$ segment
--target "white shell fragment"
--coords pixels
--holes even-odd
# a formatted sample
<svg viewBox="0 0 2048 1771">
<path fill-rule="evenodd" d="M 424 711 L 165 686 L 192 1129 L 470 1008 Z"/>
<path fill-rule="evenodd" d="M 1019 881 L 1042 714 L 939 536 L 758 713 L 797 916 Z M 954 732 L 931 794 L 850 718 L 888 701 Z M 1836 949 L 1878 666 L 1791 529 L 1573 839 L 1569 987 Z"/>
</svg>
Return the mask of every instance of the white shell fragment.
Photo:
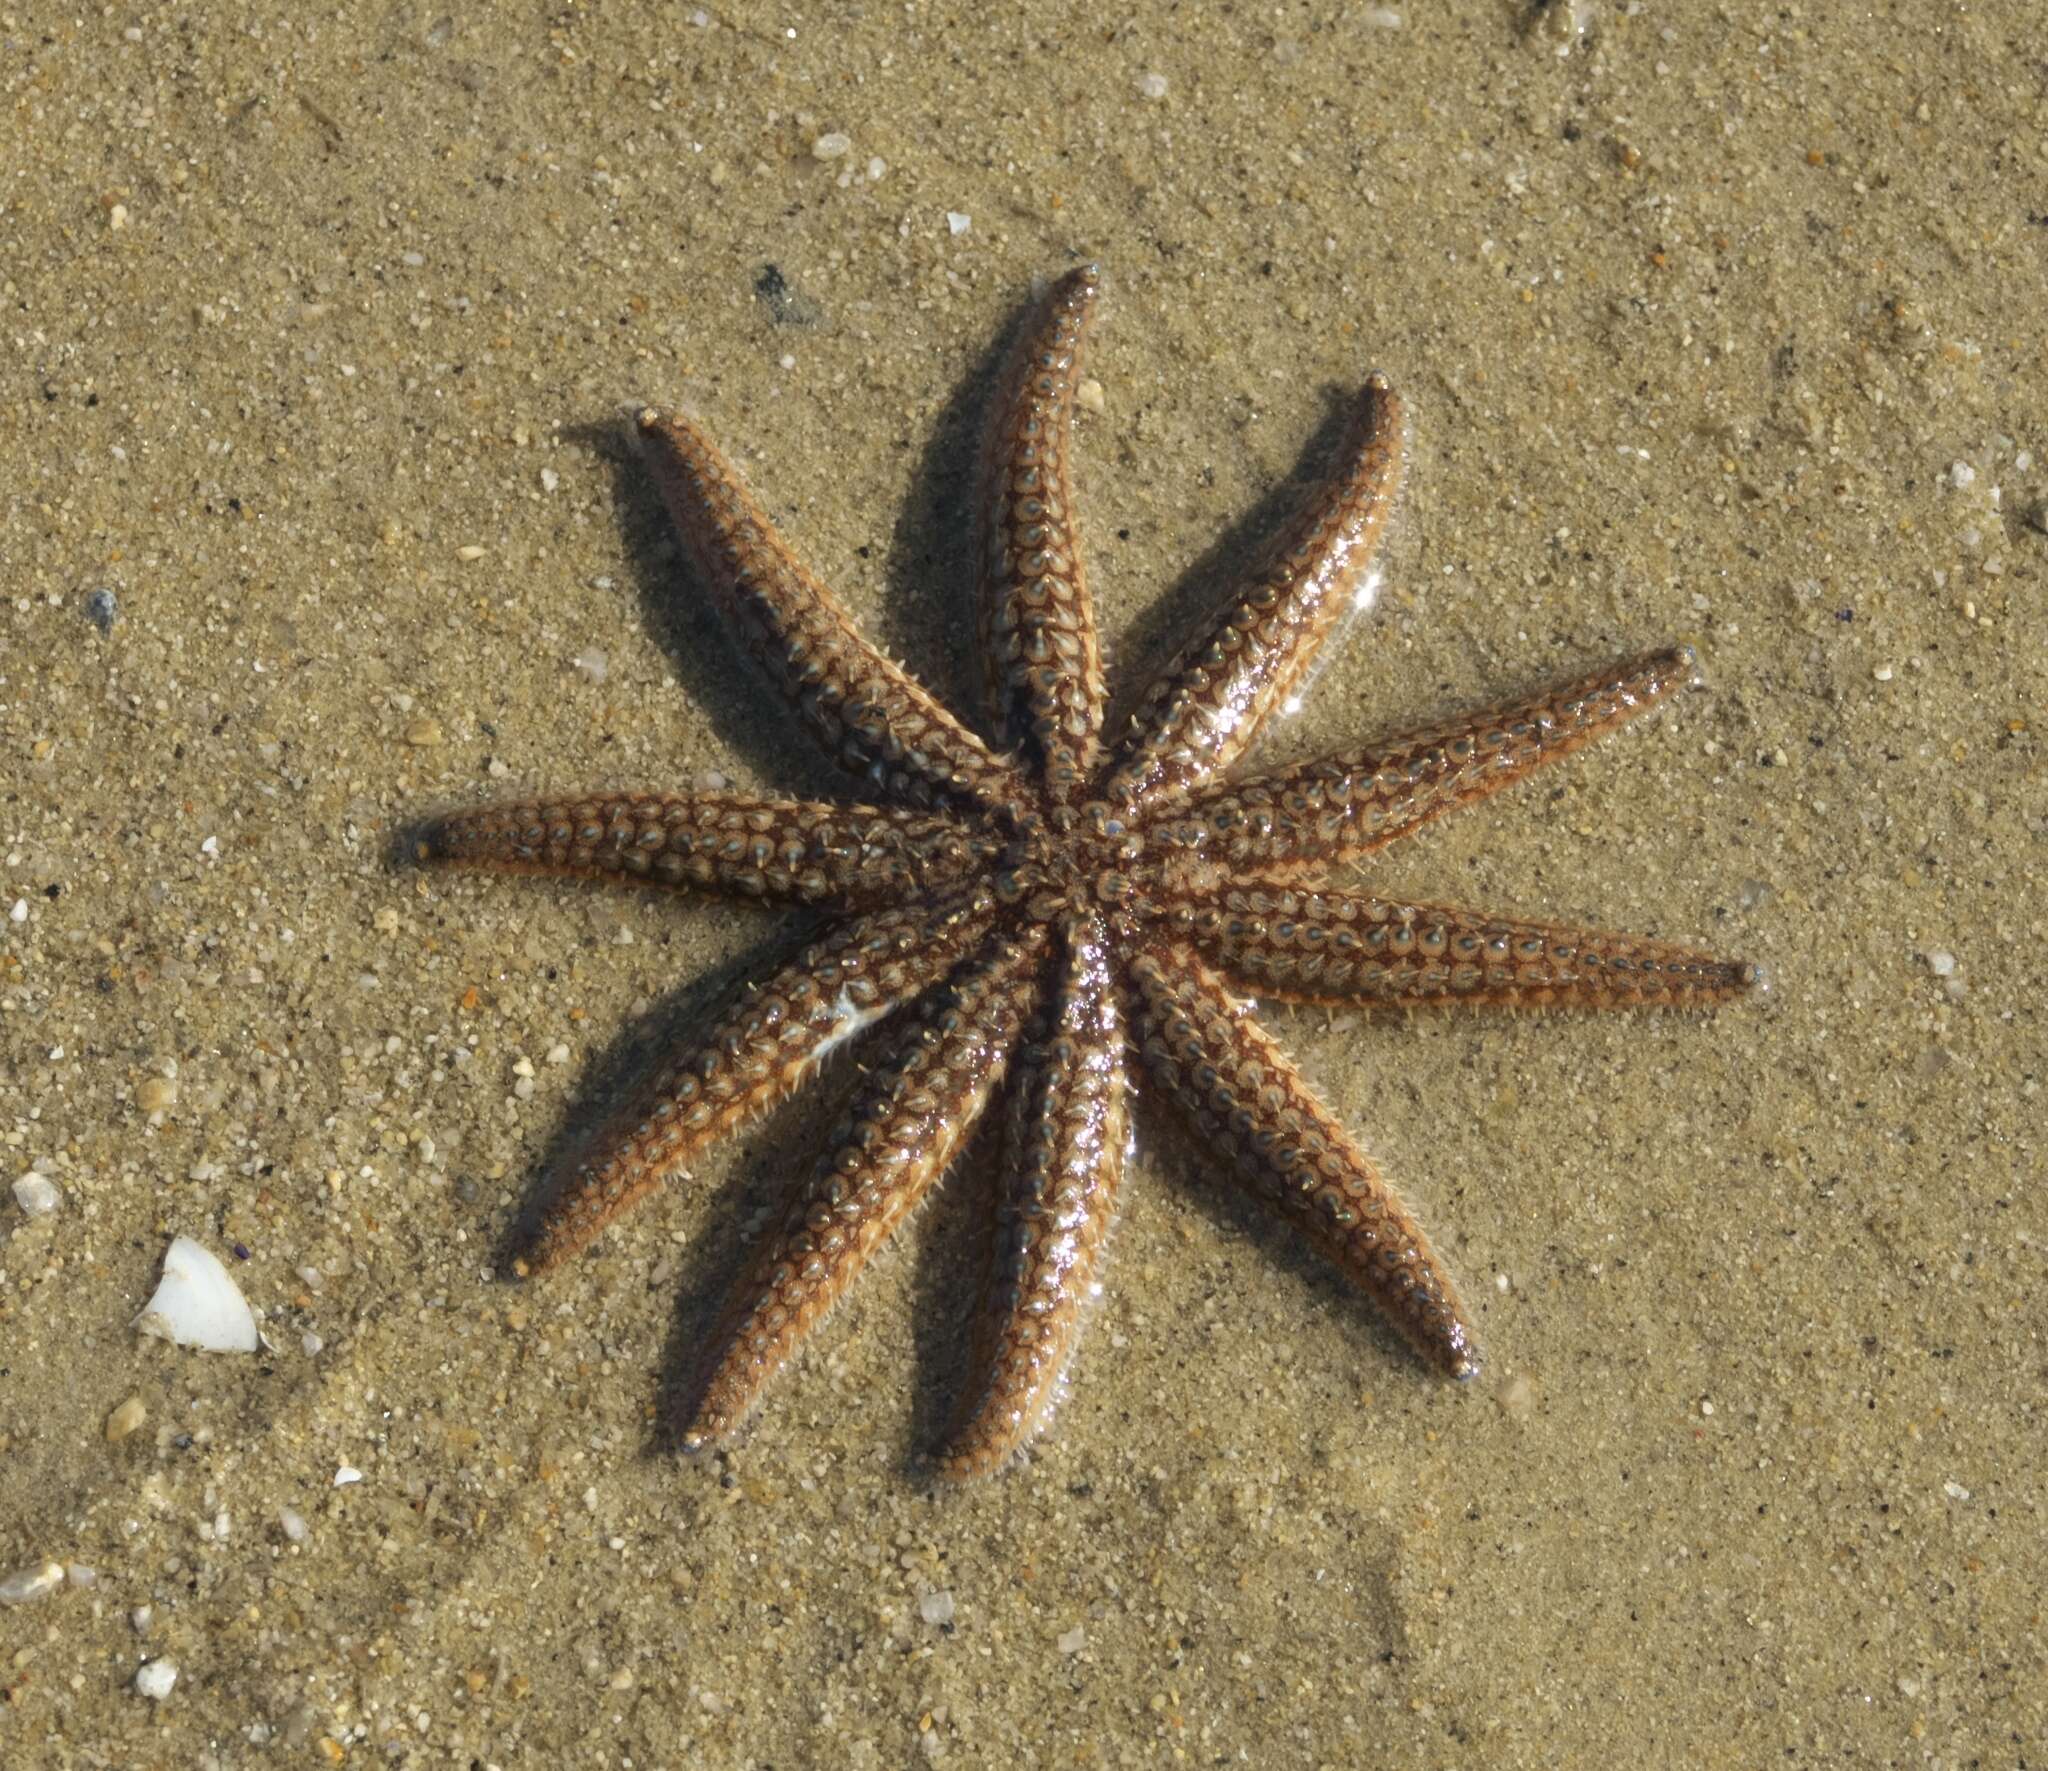
<svg viewBox="0 0 2048 1771">
<path fill-rule="evenodd" d="M 179 1668 L 171 1661 L 162 1657 L 147 1662 L 138 1669 L 134 1677 L 134 1689 L 142 1696 L 152 1701 L 161 1702 L 169 1696 L 177 1680 Z"/>
<path fill-rule="evenodd" d="M 142 1332 L 182 1346 L 215 1351 L 254 1352 L 258 1345 L 257 1327 L 248 1303 L 220 1260 L 210 1250 L 182 1235 L 174 1239 L 166 1253 L 162 1281 L 134 1325 Z"/>
<path fill-rule="evenodd" d="M 63 1567 L 55 1561 L 46 1561 L 39 1565 L 14 1572 L 0 1580 L 0 1605 L 20 1605 L 42 1597 L 62 1584 L 64 1577 Z"/>
</svg>

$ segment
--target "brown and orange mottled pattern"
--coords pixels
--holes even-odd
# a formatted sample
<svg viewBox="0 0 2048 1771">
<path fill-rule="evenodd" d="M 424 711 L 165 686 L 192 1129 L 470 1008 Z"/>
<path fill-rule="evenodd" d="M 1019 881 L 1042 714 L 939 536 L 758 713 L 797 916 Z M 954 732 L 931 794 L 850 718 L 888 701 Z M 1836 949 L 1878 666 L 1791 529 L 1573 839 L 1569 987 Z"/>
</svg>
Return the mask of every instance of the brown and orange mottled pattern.
<svg viewBox="0 0 2048 1771">
<path fill-rule="evenodd" d="M 1064 278 L 1030 317 L 1017 341 L 987 429 L 982 465 L 981 602 L 983 656 L 1000 731 L 1007 740 L 1024 742 L 1038 765 L 1045 793 L 1063 803 L 1086 790 L 1098 757 L 1105 685 L 1074 510 L 1069 459 L 1082 344 L 1094 309 L 1099 281 L 1092 266 Z"/>
<path fill-rule="evenodd" d="M 1334 471 L 1273 542 L 1268 561 L 1146 693 L 1125 743 L 1099 792 L 1114 807 L 1145 811 L 1168 807 L 1186 790 L 1212 779 L 1238 759 L 1305 675 L 1343 617 L 1372 601 L 1371 566 L 1402 475 L 1405 445 L 1402 403 L 1383 376 L 1369 379 L 1351 413 Z"/>
<path fill-rule="evenodd" d="M 1043 954 L 1047 931 L 1036 926 L 999 937 L 927 998 L 881 1064 L 866 1079 L 806 1186 L 799 1191 L 738 1292 L 684 1446 L 695 1450 L 725 1434 L 746 1414 L 760 1390 L 940 1176 L 970 1134 L 1005 1072 L 1037 992 L 1036 966 Z"/>
<path fill-rule="evenodd" d="M 885 797 L 918 806 L 980 812 L 1020 810 L 1029 792 L 1024 779 L 902 669 L 865 639 L 842 606 L 784 543 L 733 467 L 691 418 L 647 410 L 637 420 L 643 448 L 694 573 L 772 681 L 799 710 L 836 760 Z"/>
<path fill-rule="evenodd" d="M 1041 1429 L 1059 1395 L 1104 1263 L 1140 1075 L 1199 1130 L 1199 1146 L 1359 1285 L 1435 1368 L 1462 1379 L 1479 1369 L 1474 1323 L 1418 1221 L 1260 1023 L 1248 997 L 1381 1008 L 1704 1009 L 1753 987 L 1756 970 L 1669 942 L 1348 892 L 1330 874 L 1560 759 L 1657 704 L 1694 672 L 1690 652 L 1670 649 L 1548 693 L 1352 753 L 1238 781 L 1226 772 L 1303 685 L 1344 614 L 1371 601 L 1373 561 L 1401 472 L 1405 417 L 1385 379 L 1366 383 L 1329 471 L 1243 587 L 1152 689 L 1117 743 L 1104 742 L 1105 687 L 1068 469 L 1083 345 L 1099 289 L 1092 265 L 1056 281 L 1027 315 L 991 400 L 982 459 L 980 615 L 994 726 L 984 740 L 861 637 L 847 613 L 778 538 L 737 473 L 694 421 L 643 411 L 636 426 L 681 538 L 691 584 L 724 611 L 745 649 L 879 805 L 787 802 L 730 794 L 594 794 L 453 812 L 415 833 L 418 859 L 717 893 L 823 916 L 800 951 L 658 1064 L 554 1187 L 516 1264 L 522 1273 L 555 1268 L 644 1196 L 826 1068 L 831 1054 L 885 1018 L 845 1119 L 733 1290 L 681 1439 L 692 1449 L 723 1440 L 958 1154 L 1000 1094 L 1004 1173 L 970 1375 L 938 1468 L 963 1478 L 1000 1468 Z"/>
<path fill-rule="evenodd" d="M 419 832 L 422 858 L 516 871 L 626 880 L 717 894 L 848 910 L 896 905 L 942 893 L 988 871 L 1003 849 L 994 836 L 948 819 L 905 809 L 830 803 L 778 802 L 715 792 L 688 796 L 641 793 L 488 806 L 443 817 Z"/>
<path fill-rule="evenodd" d="M 1005 1193 L 995 1227 L 984 1314 L 974 1358 L 979 1387 L 970 1393 L 942 1467 L 953 1477 L 980 1474 L 997 1467 L 1038 1430 L 1053 1406 L 1096 1277 L 1116 1206 L 1128 1134 L 1127 1056 L 1114 939 L 1105 921 L 1093 916 L 1070 918 L 1061 929 L 1062 967 L 1041 1022 L 1018 1059 L 1005 1146 Z"/>
<path fill-rule="evenodd" d="M 1230 996 L 1220 977 L 1187 948 L 1162 947 L 1139 956 L 1130 969 L 1137 998 L 1138 1047 L 1147 1070 L 1192 1120 L 1206 1148 L 1223 1157 L 1232 1177 L 1304 1232 L 1338 1267 L 1370 1293 L 1411 1344 L 1446 1375 L 1466 1380 L 1479 1370 L 1475 1333 L 1457 1290 L 1414 1217 L 1256 1019 L 1249 1003 Z"/>
</svg>

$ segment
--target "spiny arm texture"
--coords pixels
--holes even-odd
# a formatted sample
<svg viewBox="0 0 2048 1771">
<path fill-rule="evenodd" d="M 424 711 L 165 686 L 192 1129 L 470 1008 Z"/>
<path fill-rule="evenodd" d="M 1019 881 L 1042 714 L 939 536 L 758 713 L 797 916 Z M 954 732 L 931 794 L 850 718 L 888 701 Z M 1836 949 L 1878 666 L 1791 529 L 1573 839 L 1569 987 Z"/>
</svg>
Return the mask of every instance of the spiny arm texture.
<svg viewBox="0 0 2048 1771">
<path fill-rule="evenodd" d="M 1757 973 L 1672 943 L 1350 891 L 1332 876 L 1439 818 L 1530 776 L 1657 705 L 1694 673 L 1690 652 L 1662 651 L 1547 693 L 1339 756 L 1241 780 L 1227 773 L 1292 696 L 1347 612 L 1370 602 L 1373 558 L 1400 478 L 1407 420 L 1389 384 L 1374 376 L 1356 400 L 1326 473 L 1239 589 L 1153 686 L 1123 733 L 1104 732 L 1105 680 L 1071 485 L 1073 415 L 1100 279 L 1088 266 L 1059 279 L 1024 317 L 990 402 L 979 469 L 977 597 L 991 736 L 979 736 L 876 648 L 780 538 L 737 472 L 694 420 L 643 411 L 636 428 L 683 545 L 688 584 L 718 607 L 768 680 L 876 803 L 792 803 L 733 794 L 590 794 L 455 812 L 420 828 L 420 860 L 721 894 L 799 910 L 816 921 L 804 946 L 658 1063 L 555 1181 L 517 1263 L 523 1273 L 556 1268 L 643 1197 L 807 1082 L 858 1036 L 864 1055 L 845 1116 L 731 1290 L 680 1436 L 691 1449 L 723 1441 L 994 1110 L 1004 1180 L 987 1234 L 983 1301 L 966 1334 L 970 1373 L 938 1462 L 954 1478 L 997 1470 L 1040 1430 L 1057 1400 L 1103 1267 L 1140 1082 L 1184 1114 L 1209 1157 L 1365 1291 L 1433 1367 L 1462 1379 L 1479 1369 L 1474 1321 L 1418 1219 L 1257 1019 L 1250 997 L 1392 1009 L 1705 1008 L 1743 993 Z"/>
</svg>

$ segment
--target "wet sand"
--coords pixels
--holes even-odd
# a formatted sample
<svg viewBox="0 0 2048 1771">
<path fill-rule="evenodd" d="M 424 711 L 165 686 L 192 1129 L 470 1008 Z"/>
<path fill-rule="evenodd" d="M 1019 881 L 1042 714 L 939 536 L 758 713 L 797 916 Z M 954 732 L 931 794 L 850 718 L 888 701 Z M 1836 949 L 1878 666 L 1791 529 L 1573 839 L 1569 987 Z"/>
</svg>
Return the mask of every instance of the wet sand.
<svg viewBox="0 0 2048 1771">
<path fill-rule="evenodd" d="M 0 1178 L 44 1175 L 60 1204 L 33 1218 L 0 1196 L 0 1574 L 68 1565 L 61 1584 L 0 1614 L 0 1758 L 31 1766 L 2020 1766 L 2048 1755 L 2043 1554 L 2044 568 L 2048 568 L 2048 89 L 2038 8 L 1409 5 L 1205 10 L 1141 1 L 1110 16 L 1086 7 L 353 10 L 313 28 L 264 12 L 0 13 L 0 593 Z M 974 687 L 962 481 L 995 347 L 1033 282 L 1087 256 L 1106 273 L 1078 486 L 1112 672 L 1127 693 L 1251 553 L 1341 394 L 1381 367 L 1412 403 L 1414 457 L 1381 598 L 1262 759 L 1327 751 L 1688 639 L 1707 680 L 1653 721 L 1385 856 L 1372 889 L 1667 934 L 1765 964 L 1773 990 L 1714 1018 L 1415 1020 L 1275 1011 L 1273 1024 L 1420 1211 L 1478 1313 L 1487 1369 L 1464 1388 L 1433 1379 L 1358 1299 L 1218 1184 L 1150 1101 L 1105 1285 L 1055 1428 L 1025 1465 L 960 1491 L 920 1473 L 952 1393 L 985 1193 L 953 1186 L 836 1314 L 729 1453 L 684 1459 L 667 1434 L 693 1335 L 762 1212 L 810 1157 L 835 1100 L 806 1096 L 540 1286 L 500 1283 L 492 1257 L 539 1170 L 661 1037 L 777 952 L 789 929 L 742 907 L 393 868 L 393 836 L 422 811 L 548 789 L 836 784 L 689 590 L 617 417 L 633 401 L 688 403 L 737 456 L 785 530 L 877 635 L 956 704 Z M 174 1234 L 214 1248 L 262 1317 L 256 1356 L 179 1351 L 132 1330 Z"/>
</svg>

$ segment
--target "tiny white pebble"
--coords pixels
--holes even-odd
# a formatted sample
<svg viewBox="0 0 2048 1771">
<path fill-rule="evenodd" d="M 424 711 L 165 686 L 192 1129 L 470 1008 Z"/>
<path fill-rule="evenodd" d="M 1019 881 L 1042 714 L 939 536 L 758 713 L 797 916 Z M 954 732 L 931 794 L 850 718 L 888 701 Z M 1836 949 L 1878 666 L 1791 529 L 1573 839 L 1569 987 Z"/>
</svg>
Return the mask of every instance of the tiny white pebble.
<svg viewBox="0 0 2048 1771">
<path fill-rule="evenodd" d="M 1875 681 L 1882 683 L 1893 680 L 1893 669 L 1890 664 L 1875 666 L 1872 673 Z"/>
<path fill-rule="evenodd" d="M 333 1486 L 340 1487 L 363 1482 L 363 1473 L 354 1467 L 344 1464 L 338 1468 L 333 1479 Z"/>
<path fill-rule="evenodd" d="M 129 217 L 129 212 L 125 204 L 115 203 L 109 213 L 109 224 L 112 229 L 123 229 L 128 225 Z"/>
<path fill-rule="evenodd" d="M 302 1544 L 307 1541 L 310 1534 L 304 1518 L 293 1508 L 281 1508 L 278 1516 L 280 1526 L 289 1541 Z"/>
<path fill-rule="evenodd" d="M 546 1054 L 546 1062 L 552 1065 L 561 1065 L 566 1063 L 571 1055 L 569 1046 L 565 1043 L 558 1042 L 551 1046 Z"/>
<path fill-rule="evenodd" d="M 1711 1401 L 1703 1399 L 1700 1404 L 1700 1412 L 1702 1416 L 1709 1417 L 1714 1416 L 1715 1408 Z"/>
<path fill-rule="evenodd" d="M 955 1614 L 955 1600 L 949 1589 L 925 1593 L 919 1600 L 919 1613 L 924 1622 L 934 1627 L 942 1627 L 952 1622 Z"/>
<path fill-rule="evenodd" d="M 1957 460 L 1951 465 L 1950 476 L 1952 483 L 1958 490 L 1965 489 L 1972 485 L 1976 478 L 1976 469 L 1965 461 Z"/>
<path fill-rule="evenodd" d="M 779 367 L 785 372 L 795 370 L 797 359 L 793 354 L 785 353 L 778 360 Z"/>
<path fill-rule="evenodd" d="M 600 648 L 590 647 L 577 654 L 571 661 L 573 667 L 594 684 L 603 684 L 607 679 L 609 666 L 608 653 Z"/>
<path fill-rule="evenodd" d="M 134 1688 L 139 1695 L 154 1702 L 161 1702 L 168 1698 L 179 1676 L 177 1665 L 168 1659 L 160 1658 L 148 1662 L 138 1669 L 134 1678 Z"/>
<path fill-rule="evenodd" d="M 879 181 L 885 174 L 887 170 L 887 161 L 878 155 L 868 160 L 866 170 L 870 182 Z"/>
<path fill-rule="evenodd" d="M 543 467 L 540 471 L 539 477 L 543 490 L 549 493 L 556 491 L 560 484 L 560 476 L 553 468 Z"/>
<path fill-rule="evenodd" d="M 460 560 L 466 562 L 473 562 L 484 557 L 485 549 L 482 545 L 468 544 L 456 548 L 456 557 Z"/>
<path fill-rule="evenodd" d="M 1099 381 L 1091 377 L 1082 380 L 1077 386 L 1075 396 L 1076 402 L 1082 409 L 1098 414 L 1106 411 L 1106 399 L 1103 387 Z"/>
<path fill-rule="evenodd" d="M 302 1350 L 308 1358 L 316 1356 L 324 1350 L 324 1339 L 316 1332 L 308 1330 L 302 1336 Z"/>
<path fill-rule="evenodd" d="M 97 1570 L 88 1565 L 73 1562 L 65 1565 L 66 1580 L 70 1585 L 81 1588 L 89 1588 L 97 1585 L 98 1577 Z"/>
<path fill-rule="evenodd" d="M 1943 1490 L 1951 1499 L 1959 1501 L 1968 1501 L 1971 1497 L 1971 1491 L 1953 1479 L 1944 1481 Z"/>
<path fill-rule="evenodd" d="M 200 844 L 200 852 L 210 857 L 217 857 L 219 853 L 219 844 L 217 836 L 208 835 Z"/>
<path fill-rule="evenodd" d="M 133 1608 L 129 1614 L 129 1624 L 136 1634 L 146 1634 L 153 1624 L 153 1606 L 143 1603 Z"/>
<path fill-rule="evenodd" d="M 56 1211 L 61 1203 L 61 1195 L 54 1183 L 39 1173 L 30 1170 L 13 1183 L 14 1198 L 24 1214 L 32 1218 L 46 1216 Z"/>
<path fill-rule="evenodd" d="M 1956 968 L 1956 960 L 1953 954 L 1944 950 L 1937 950 L 1928 954 L 1927 962 L 1931 971 L 1935 976 L 1945 978 L 1953 974 Z"/>
<path fill-rule="evenodd" d="M 1137 85 L 1140 95 L 1146 99 L 1156 101 L 1165 98 L 1169 88 L 1167 77 L 1156 72 L 1147 72 L 1139 76 Z"/>
<path fill-rule="evenodd" d="M 965 213 L 948 211 L 945 216 L 950 233 L 956 237 L 966 234 L 971 227 L 971 216 Z"/>
<path fill-rule="evenodd" d="M 17 899 L 9 911 L 10 920 L 18 925 L 27 921 L 29 907 L 26 899 Z"/>
<path fill-rule="evenodd" d="M 522 1054 L 514 1061 L 513 1069 L 514 1075 L 523 1078 L 532 1078 L 535 1074 L 535 1067 L 530 1057 Z"/>
<path fill-rule="evenodd" d="M 845 132 L 833 131 L 819 136 L 812 144 L 811 150 L 814 157 L 821 161 L 829 161 L 844 157 L 850 152 L 852 145 L 851 139 Z"/>
<path fill-rule="evenodd" d="M 56 1589 L 63 1582 L 64 1572 L 60 1564 L 48 1560 L 36 1566 L 17 1571 L 0 1579 L 0 1605 L 19 1605 L 39 1598 Z"/>
</svg>

